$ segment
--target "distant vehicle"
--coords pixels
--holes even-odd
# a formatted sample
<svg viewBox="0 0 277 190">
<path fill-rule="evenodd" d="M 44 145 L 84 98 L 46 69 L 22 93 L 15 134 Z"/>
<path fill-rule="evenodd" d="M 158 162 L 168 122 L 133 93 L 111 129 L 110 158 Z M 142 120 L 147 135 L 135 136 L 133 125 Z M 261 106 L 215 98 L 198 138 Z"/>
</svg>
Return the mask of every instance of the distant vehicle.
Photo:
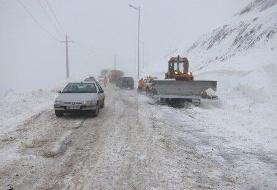
<svg viewBox="0 0 277 190">
<path fill-rule="evenodd" d="M 89 77 L 84 80 L 85 81 L 87 82 L 96 81 L 95 77 L 91 76 Z"/>
<path fill-rule="evenodd" d="M 116 84 L 116 86 L 117 86 L 122 89 L 134 89 L 134 79 L 131 77 L 120 77 Z"/>
<path fill-rule="evenodd" d="M 120 78 L 121 76 L 122 78 L 124 74 L 123 71 L 119 70 L 111 70 L 109 74 L 109 80 L 111 83 L 115 83 L 116 84 Z"/>
<path fill-rule="evenodd" d="M 148 92 L 152 91 L 152 87 L 153 81 L 157 79 L 157 77 L 146 77 L 148 78 L 144 79 L 144 86 L 143 90 L 147 92 Z"/>
<path fill-rule="evenodd" d="M 157 77 L 153 77 L 149 76 L 144 79 L 143 78 L 139 80 L 138 85 L 138 90 L 140 91 L 144 91 L 148 92 L 152 91 L 152 84 L 155 79 L 157 79 Z"/>
<path fill-rule="evenodd" d="M 96 82 L 81 82 L 79 83 L 68 83 L 65 88 L 61 91 L 59 91 L 59 94 L 55 101 L 54 106 L 55 114 L 57 117 L 61 117 L 66 113 L 75 113 L 86 112 L 91 113 L 95 116 L 98 116 L 99 112 L 99 109 L 104 107 L 105 97 L 104 91 L 103 90 L 101 86 Z"/>
<path fill-rule="evenodd" d="M 100 83 L 104 83 L 105 76 L 98 76 L 98 80 Z"/>
</svg>

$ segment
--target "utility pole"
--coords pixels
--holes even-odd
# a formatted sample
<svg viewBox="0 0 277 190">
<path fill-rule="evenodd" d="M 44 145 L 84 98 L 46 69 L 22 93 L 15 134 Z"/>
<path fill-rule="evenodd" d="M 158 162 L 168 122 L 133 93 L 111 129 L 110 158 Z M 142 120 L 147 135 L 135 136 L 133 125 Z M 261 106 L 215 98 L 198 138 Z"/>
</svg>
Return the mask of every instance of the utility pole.
<svg viewBox="0 0 277 190">
<path fill-rule="evenodd" d="M 70 76 L 69 63 L 69 52 L 68 51 L 69 47 L 69 43 L 71 43 L 74 41 L 70 41 L 68 40 L 68 36 L 66 33 L 65 39 L 66 40 L 61 42 L 64 43 L 65 43 L 66 53 L 66 78 L 67 80 Z"/>
<path fill-rule="evenodd" d="M 142 42 L 142 71 L 144 74 L 145 64 L 145 45 L 143 40 Z"/>
<path fill-rule="evenodd" d="M 141 10 L 139 6 L 138 11 L 138 15 L 139 13 L 138 18 L 138 43 L 137 41 L 138 45 L 138 48 L 137 46 L 138 50 L 138 56 L 137 54 L 138 58 L 138 67 L 137 65 L 138 69 L 138 76 L 137 76 L 139 80 L 140 76 L 140 26 L 141 20 L 140 22 L 141 18 Z"/>
<path fill-rule="evenodd" d="M 137 41 L 138 39 L 137 43 L 138 49 L 137 62 L 138 66 L 137 64 L 138 70 L 137 77 L 139 80 L 140 74 L 140 36 L 141 20 L 141 7 L 136 7 L 131 4 L 129 4 L 129 7 L 133 8 L 134 10 L 138 11 L 138 34 Z"/>
</svg>

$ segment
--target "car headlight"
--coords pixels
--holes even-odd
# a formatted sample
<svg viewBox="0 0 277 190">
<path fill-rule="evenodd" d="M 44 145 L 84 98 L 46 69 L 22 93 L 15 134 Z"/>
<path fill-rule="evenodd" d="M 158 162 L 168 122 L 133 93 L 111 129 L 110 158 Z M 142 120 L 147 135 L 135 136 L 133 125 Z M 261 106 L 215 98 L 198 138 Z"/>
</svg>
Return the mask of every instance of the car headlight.
<svg viewBox="0 0 277 190">
<path fill-rule="evenodd" d="M 96 104 L 96 102 L 92 100 L 87 100 L 89 101 L 84 101 L 83 104 L 86 105 L 92 105 Z"/>
<path fill-rule="evenodd" d="M 63 101 L 56 100 L 55 103 L 56 104 L 58 105 L 63 104 Z"/>
</svg>

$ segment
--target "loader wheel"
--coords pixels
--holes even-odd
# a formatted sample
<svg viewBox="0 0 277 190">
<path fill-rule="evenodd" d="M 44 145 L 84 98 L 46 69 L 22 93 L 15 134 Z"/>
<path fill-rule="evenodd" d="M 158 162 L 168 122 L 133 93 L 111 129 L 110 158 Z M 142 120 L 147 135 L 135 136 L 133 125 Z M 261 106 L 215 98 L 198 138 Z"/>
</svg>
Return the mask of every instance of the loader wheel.
<svg viewBox="0 0 277 190">
<path fill-rule="evenodd" d="M 158 93 L 156 89 L 152 89 L 151 92 L 154 96 L 155 95 Z"/>
</svg>

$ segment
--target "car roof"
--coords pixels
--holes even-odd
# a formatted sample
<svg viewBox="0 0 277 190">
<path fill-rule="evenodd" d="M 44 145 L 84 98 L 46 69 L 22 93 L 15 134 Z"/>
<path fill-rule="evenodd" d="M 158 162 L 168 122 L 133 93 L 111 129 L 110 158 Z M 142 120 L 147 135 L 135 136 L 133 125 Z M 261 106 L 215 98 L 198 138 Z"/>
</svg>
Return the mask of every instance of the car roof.
<svg viewBox="0 0 277 190">
<path fill-rule="evenodd" d="M 83 84 L 81 83 L 86 84 L 97 83 L 97 81 L 73 81 L 75 82 L 70 82 L 67 84 Z"/>
</svg>

